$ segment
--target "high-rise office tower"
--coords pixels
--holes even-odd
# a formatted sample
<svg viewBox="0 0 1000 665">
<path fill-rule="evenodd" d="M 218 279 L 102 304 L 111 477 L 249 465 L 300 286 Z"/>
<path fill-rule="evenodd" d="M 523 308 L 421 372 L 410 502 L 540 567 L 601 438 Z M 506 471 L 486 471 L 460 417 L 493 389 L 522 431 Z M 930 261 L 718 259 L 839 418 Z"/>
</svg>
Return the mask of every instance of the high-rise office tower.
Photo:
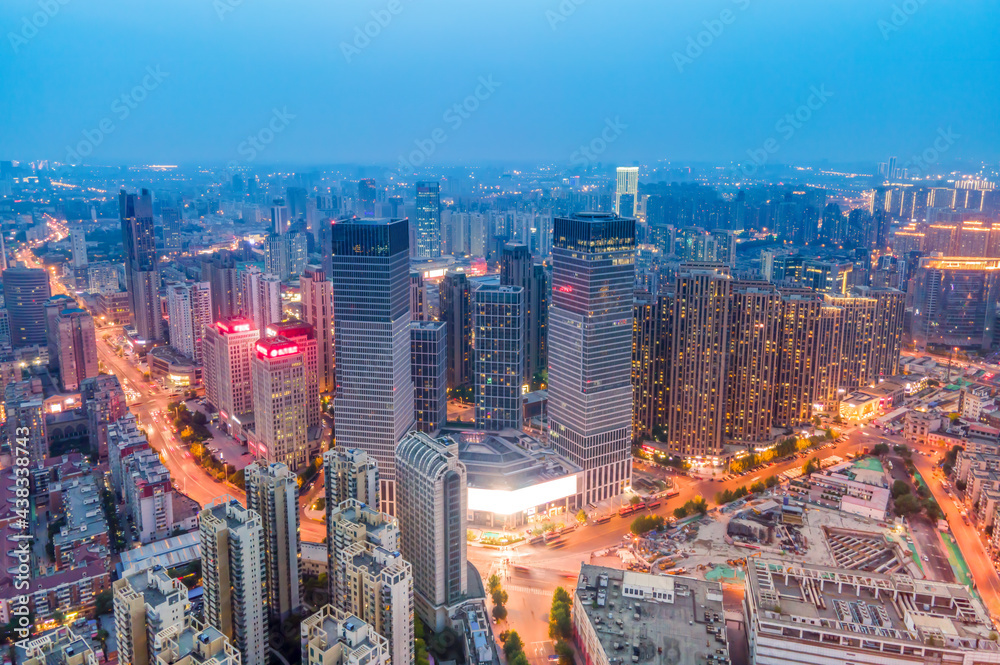
<svg viewBox="0 0 1000 665">
<path fill-rule="evenodd" d="M 149 342 L 163 340 L 163 326 L 159 296 L 160 281 L 156 253 L 151 192 L 143 188 L 139 194 L 127 194 L 123 189 L 119 195 L 121 225 L 125 258 L 126 282 L 131 312 L 131 321 L 140 339 Z"/>
<path fill-rule="evenodd" d="M 873 383 L 877 383 L 880 379 L 892 376 L 898 372 L 905 313 L 905 293 L 893 288 L 879 288 L 855 287 L 852 293 L 859 296 L 876 300 L 873 331 L 873 343 L 869 361 L 870 375 Z"/>
<path fill-rule="evenodd" d="M 441 256 L 441 219 L 440 186 L 438 182 L 416 182 L 416 211 L 415 218 L 416 226 L 415 231 L 416 245 L 414 249 L 414 258 L 437 258 Z"/>
<path fill-rule="evenodd" d="M 253 396 L 251 374 L 251 361 L 259 334 L 249 319 L 234 318 L 214 323 L 206 327 L 204 345 L 204 380 L 207 400 L 219 410 L 220 422 L 228 425 L 232 417 L 251 412 L 253 408 Z"/>
<path fill-rule="evenodd" d="M 525 293 L 525 360 L 524 383 L 530 383 L 535 375 L 546 369 L 547 359 L 546 355 L 547 327 L 549 297 L 548 280 L 544 266 L 534 263 L 531 253 L 526 245 L 517 243 L 506 243 L 500 256 L 501 276 L 501 284 L 508 286 L 518 286 L 523 288 Z"/>
<path fill-rule="evenodd" d="M 46 336 L 46 344 L 49 354 L 49 367 L 52 372 L 58 372 L 60 359 L 59 348 L 59 341 L 58 318 L 62 311 L 69 309 L 76 309 L 78 306 L 75 300 L 66 294 L 57 294 L 48 299 L 44 305 L 44 325 Z"/>
<path fill-rule="evenodd" d="M 362 450 L 337 447 L 323 454 L 326 505 L 327 511 L 327 524 L 331 525 L 330 512 L 347 499 L 354 499 L 369 506 L 375 510 L 379 510 L 379 473 L 376 461 Z"/>
<path fill-rule="evenodd" d="M 200 366 L 203 362 L 203 343 L 206 326 L 212 324 L 212 309 L 210 283 L 206 282 L 188 282 L 168 285 L 167 294 L 171 347 L 183 354 Z"/>
<path fill-rule="evenodd" d="M 270 661 L 268 625 L 269 614 L 265 557 L 266 547 L 261 517 L 256 513 L 243 507 L 236 499 L 221 497 L 205 506 L 198 516 L 204 596 L 204 614 L 206 623 L 226 635 L 241 654 L 243 665 L 268 665 Z"/>
<path fill-rule="evenodd" d="M 257 340 L 251 362 L 251 376 L 253 396 L 254 428 L 253 441 L 248 444 L 252 452 L 256 441 L 256 455 L 270 463 L 282 463 L 297 472 L 310 463 L 307 445 L 307 405 L 306 372 L 303 350 L 294 342 L 282 337 L 267 337 Z"/>
<path fill-rule="evenodd" d="M 375 206 L 377 193 L 374 179 L 361 179 L 358 183 L 358 211 L 361 217 L 372 218 L 375 216 Z"/>
<path fill-rule="evenodd" d="M 436 431 L 446 423 L 447 415 L 447 325 L 440 321 L 412 321 L 411 326 L 411 367 L 414 386 L 414 428 L 429 433 Z"/>
<path fill-rule="evenodd" d="M 308 264 L 308 237 L 307 233 L 298 231 L 287 234 L 287 250 L 289 278 L 293 280 L 300 277 Z"/>
<path fill-rule="evenodd" d="M 776 372 L 781 341 L 782 307 L 780 294 L 771 286 L 762 284 L 734 282 L 730 310 L 730 329 L 726 388 L 727 409 L 726 434 L 729 439 L 741 442 L 770 441 L 776 386 Z"/>
<path fill-rule="evenodd" d="M 179 209 L 172 207 L 161 207 L 161 214 L 163 226 L 164 247 L 169 252 L 177 252 L 181 250 L 183 245 L 181 235 L 181 213 Z"/>
<path fill-rule="evenodd" d="M 303 361 L 305 369 L 306 391 L 306 423 L 309 428 L 322 426 L 319 393 L 318 354 L 318 344 L 316 332 L 312 325 L 295 319 L 269 325 L 266 330 L 266 337 L 280 336 L 295 343 L 303 354 Z"/>
<path fill-rule="evenodd" d="M 114 619 L 119 658 L 120 662 L 135 665 L 156 665 L 155 637 L 162 631 L 172 627 L 183 625 L 185 609 L 188 605 L 188 590 L 181 581 L 170 577 L 165 569 L 158 565 L 153 567 L 126 573 L 112 585 Z"/>
<path fill-rule="evenodd" d="M 286 194 L 285 199 L 288 205 L 291 219 L 297 219 L 303 217 L 306 213 L 306 209 L 308 197 L 308 193 L 306 189 L 302 187 L 286 187 Z"/>
<path fill-rule="evenodd" d="M 388 665 L 393 662 L 388 640 L 377 633 L 374 628 L 359 618 L 348 614 L 330 605 L 326 605 L 301 623 L 302 665 Z"/>
<path fill-rule="evenodd" d="M 668 444 L 672 452 L 687 457 L 716 455 L 720 453 L 726 420 L 726 391 L 729 342 L 731 278 L 725 270 L 683 269 L 675 279 L 669 335 L 670 398 L 668 412 Z"/>
<path fill-rule="evenodd" d="M 210 283 L 212 310 L 212 321 L 220 321 L 239 315 L 240 292 L 235 256 L 229 250 L 224 250 L 209 257 L 203 257 L 201 263 L 201 281 Z"/>
<path fill-rule="evenodd" d="M 0 308 L 0 346 L 11 346 L 11 334 L 9 314 L 5 308 Z"/>
<path fill-rule="evenodd" d="M 298 479 L 284 463 L 265 465 L 255 461 L 245 468 L 247 508 L 260 516 L 264 537 L 265 548 L 266 588 L 271 619 L 276 624 L 302 609 L 302 594 L 300 569 L 301 553 L 298 490 Z"/>
<path fill-rule="evenodd" d="M 920 258 L 912 281 L 913 315 L 911 325 L 911 335 L 919 351 L 931 346 L 954 347 L 973 350 L 990 348 L 994 339 L 1000 260 L 933 256 Z"/>
<path fill-rule="evenodd" d="M 265 271 L 279 277 L 281 281 L 288 281 L 290 274 L 290 267 L 288 251 L 289 247 L 287 236 L 272 232 L 265 238 L 264 247 Z"/>
<path fill-rule="evenodd" d="M 96 294 L 110 294 L 117 293 L 121 290 L 120 285 L 119 272 L 123 266 L 121 263 L 100 262 L 88 265 L 88 284 L 87 289 L 89 293 Z"/>
<path fill-rule="evenodd" d="M 522 387 L 524 360 L 524 288 L 517 286 L 502 286 L 494 284 L 480 284 L 473 293 L 475 325 L 474 342 L 474 384 L 476 411 L 476 428 L 486 430 L 521 429 L 523 425 Z"/>
<path fill-rule="evenodd" d="M 577 506 L 597 502 L 618 495 L 631 479 L 631 380 L 632 310 L 635 250 L 635 220 L 608 213 L 582 213 L 554 220 L 552 299 L 549 311 L 549 399 L 550 441 L 556 450 L 584 469 L 583 489 L 576 499 Z"/>
<path fill-rule="evenodd" d="M 81 228 L 77 227 L 70 230 L 70 237 L 72 268 L 74 283 L 74 287 L 79 290 L 85 290 L 89 284 L 88 265 L 88 261 L 85 231 Z"/>
<path fill-rule="evenodd" d="M 445 322 L 448 340 L 447 381 L 448 389 L 453 391 L 459 388 L 470 386 L 473 380 L 472 371 L 473 318 L 472 291 L 468 276 L 464 273 L 449 273 L 440 283 L 439 288 L 441 307 L 441 318 Z"/>
<path fill-rule="evenodd" d="M 92 316 L 84 310 L 76 308 L 62 310 L 56 318 L 60 378 L 64 392 L 76 392 L 84 379 L 97 376 L 99 372 L 95 330 Z"/>
<path fill-rule="evenodd" d="M 841 331 L 843 320 L 843 309 L 826 305 L 814 295 L 783 295 L 782 307 L 781 348 L 777 370 L 777 392 L 773 417 L 774 426 L 793 427 L 812 419 L 814 403 L 826 404 L 836 400 L 839 386 L 839 370 L 841 358 Z"/>
<path fill-rule="evenodd" d="M 620 216 L 625 217 L 632 217 L 635 212 L 635 206 L 638 195 L 638 183 L 639 167 L 619 167 L 616 169 L 617 181 L 615 196 L 614 212 Z"/>
<path fill-rule="evenodd" d="M 289 209 L 285 204 L 285 200 L 281 198 L 274 199 L 270 210 L 271 216 L 271 232 L 279 236 L 283 236 L 287 233 L 290 223 L 290 213 Z"/>
<path fill-rule="evenodd" d="M 259 331 L 265 331 L 267 326 L 282 319 L 281 290 L 280 278 L 276 275 L 261 272 L 257 267 L 251 267 L 246 271 L 240 274 L 242 301 L 242 315 L 251 319 L 254 323 L 253 327 Z"/>
<path fill-rule="evenodd" d="M 333 224 L 331 256 L 334 299 L 336 309 L 334 341 L 338 384 L 335 402 L 335 434 L 337 447 L 360 448 L 374 456 L 379 466 L 382 486 L 380 493 L 383 509 L 394 515 L 395 452 L 397 444 L 413 424 L 413 383 L 411 374 L 410 339 L 408 220 L 353 219 Z"/>
<path fill-rule="evenodd" d="M 467 502 L 465 465 L 459 460 L 458 443 L 447 437 L 436 439 L 422 432 L 411 432 L 401 441 L 397 450 L 398 478 L 398 515 L 403 557 L 413 565 L 415 606 L 422 619 L 437 632 L 444 628 L 451 608 L 467 599 L 468 589 L 466 542 Z"/>
<path fill-rule="evenodd" d="M 333 334 L 333 287 L 326 277 L 326 273 L 320 270 L 307 269 L 303 272 L 300 283 L 302 315 L 305 322 L 311 324 L 316 332 L 317 348 L 317 366 L 319 389 L 322 394 L 336 391 Z"/>
<path fill-rule="evenodd" d="M 5 304 L 8 314 L 10 325 L 11 343 L 14 348 L 47 343 L 46 331 L 45 305 L 51 296 L 48 273 L 43 269 L 28 269 L 22 263 L 3 271 L 0 275 L 3 285 Z"/>
<path fill-rule="evenodd" d="M 868 298 L 847 296 L 837 297 L 826 295 L 823 300 L 827 305 L 840 308 L 844 314 L 841 330 L 841 349 L 839 386 L 850 392 L 860 387 L 870 387 L 875 381 L 871 363 L 874 350 L 874 320 L 876 312 L 877 301 Z"/>
</svg>

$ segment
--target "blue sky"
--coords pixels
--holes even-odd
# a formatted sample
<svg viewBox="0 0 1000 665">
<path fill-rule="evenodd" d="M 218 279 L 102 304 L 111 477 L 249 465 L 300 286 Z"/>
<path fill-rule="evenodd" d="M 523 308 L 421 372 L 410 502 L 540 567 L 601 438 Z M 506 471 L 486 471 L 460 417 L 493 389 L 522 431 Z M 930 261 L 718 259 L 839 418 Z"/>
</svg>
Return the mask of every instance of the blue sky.
<svg viewBox="0 0 1000 665">
<path fill-rule="evenodd" d="M 0 48 L 0 159 L 66 159 L 68 148 L 89 140 L 93 149 L 87 163 L 183 163 L 236 160 L 247 137 L 273 138 L 255 156 L 267 163 L 393 163 L 421 145 L 434 147 L 429 163 L 569 161 L 575 150 L 600 136 L 609 119 L 625 126 L 599 157 L 609 163 L 742 160 L 772 137 L 781 147 L 775 159 L 865 162 L 924 151 L 949 126 L 960 138 L 949 148 L 949 158 L 996 161 L 1000 142 L 1000 12 L 985 1 L 771 0 L 617 0 L 143 0 L 4 0 L 0 7 L 4 38 Z M 787 113 L 807 115 L 790 137 L 776 125 Z M 367 44 L 354 37 L 378 16 L 384 21 Z M 832 94 L 807 112 L 800 109 L 820 87 Z M 273 135 L 265 131 L 277 110 L 287 119 Z M 483 89 L 480 77 L 495 84 Z"/>
</svg>

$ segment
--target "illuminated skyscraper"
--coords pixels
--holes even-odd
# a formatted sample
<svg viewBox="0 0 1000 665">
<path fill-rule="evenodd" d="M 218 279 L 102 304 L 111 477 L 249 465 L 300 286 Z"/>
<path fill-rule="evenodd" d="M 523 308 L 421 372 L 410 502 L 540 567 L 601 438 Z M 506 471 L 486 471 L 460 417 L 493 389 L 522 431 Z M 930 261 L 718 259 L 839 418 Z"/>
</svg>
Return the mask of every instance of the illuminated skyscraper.
<svg viewBox="0 0 1000 665">
<path fill-rule="evenodd" d="M 704 269 L 683 270 L 675 279 L 670 322 L 669 373 L 668 442 L 671 452 L 687 457 L 719 455 L 726 421 L 726 388 L 730 330 L 729 312 L 732 281 L 727 272 Z"/>
<path fill-rule="evenodd" d="M 335 435 L 337 447 L 363 449 L 377 460 L 381 478 L 381 497 L 383 510 L 395 515 L 395 448 L 414 422 L 414 398 L 411 363 L 411 338 L 410 327 L 408 222 L 404 219 L 353 219 L 332 224 L 331 271 L 336 311 L 334 339 L 338 385 L 335 401 Z"/>
<path fill-rule="evenodd" d="M 253 322 L 253 327 L 260 331 L 265 331 L 268 325 L 278 322 L 282 319 L 281 289 L 280 278 L 276 275 L 261 272 L 258 268 L 253 266 L 239 275 L 240 279 L 242 298 L 242 315 L 250 318 Z"/>
<path fill-rule="evenodd" d="M 204 346 L 205 367 L 203 373 L 207 400 L 218 409 L 221 423 L 228 425 L 232 417 L 251 412 L 253 408 L 253 397 L 251 377 L 251 360 L 259 334 L 249 319 L 236 318 L 217 322 L 206 328 Z"/>
<path fill-rule="evenodd" d="M 476 408 L 476 428 L 485 430 L 520 429 L 523 425 L 522 389 L 524 358 L 524 288 L 516 286 L 502 286 L 495 284 L 480 284 L 473 293 L 475 330 L 474 337 L 474 393 Z"/>
<path fill-rule="evenodd" d="M 416 245 L 414 253 L 414 258 L 437 258 L 441 256 L 441 220 L 440 185 L 436 182 L 416 182 L 416 213 L 415 218 L 416 226 L 415 231 Z"/>
<path fill-rule="evenodd" d="M 257 340 L 251 364 L 254 422 L 253 435 L 249 437 L 248 446 L 252 453 L 270 463 L 282 463 L 298 473 L 310 462 L 307 447 L 307 405 L 306 372 L 303 350 L 294 342 L 282 337 L 268 337 Z"/>
<path fill-rule="evenodd" d="M 587 213 L 554 219 L 552 301 L 549 311 L 549 395 L 550 441 L 556 450 L 584 469 L 583 489 L 576 502 L 579 506 L 617 496 L 630 481 L 632 408 L 631 364 L 635 239 L 635 220 L 610 213 Z"/>
<path fill-rule="evenodd" d="M 766 441 L 770 439 L 776 388 L 776 371 L 779 358 L 782 307 L 780 294 L 770 285 L 734 282 L 730 310 L 731 323 L 726 386 L 727 400 L 727 414 L 726 433 L 728 438 L 742 442 Z"/>
<path fill-rule="evenodd" d="M 122 231 L 126 273 L 126 285 L 129 296 L 132 323 L 140 339 L 149 342 L 162 340 L 164 335 L 159 296 L 160 281 L 156 253 L 151 191 L 143 188 L 139 194 L 127 194 L 123 189 L 119 195 L 121 227 Z"/>
<path fill-rule="evenodd" d="M 504 247 L 500 258 L 501 270 L 501 284 L 508 286 L 516 286 L 524 288 L 525 312 L 525 360 L 524 383 L 530 383 L 535 375 L 547 368 L 547 329 L 549 298 L 549 287 L 547 274 L 543 265 L 535 264 L 531 253 L 526 245 L 508 242 Z"/>
<path fill-rule="evenodd" d="M 307 395 L 306 408 L 306 417 L 307 427 L 321 427 L 321 415 L 319 393 L 318 355 L 318 346 L 316 333 L 312 325 L 295 319 L 269 325 L 266 330 L 266 337 L 279 336 L 294 342 L 302 352 L 305 369 L 306 391 Z"/>
<path fill-rule="evenodd" d="M 48 273 L 43 269 L 28 269 L 22 263 L 3 271 L 1 276 L 10 328 L 11 343 L 14 348 L 47 343 L 45 308 L 51 294 Z"/>
<path fill-rule="evenodd" d="M 615 195 L 615 213 L 623 217 L 630 217 L 634 216 L 636 203 L 638 195 L 638 181 L 639 167 L 618 167 L 616 171 L 617 179 L 617 183 Z"/>
<path fill-rule="evenodd" d="M 441 428 L 447 420 L 447 385 L 446 380 L 447 346 L 446 323 L 438 321 L 412 321 L 411 326 L 411 364 L 414 387 L 414 404 L 415 428 L 421 431 L 432 433 Z"/>
</svg>

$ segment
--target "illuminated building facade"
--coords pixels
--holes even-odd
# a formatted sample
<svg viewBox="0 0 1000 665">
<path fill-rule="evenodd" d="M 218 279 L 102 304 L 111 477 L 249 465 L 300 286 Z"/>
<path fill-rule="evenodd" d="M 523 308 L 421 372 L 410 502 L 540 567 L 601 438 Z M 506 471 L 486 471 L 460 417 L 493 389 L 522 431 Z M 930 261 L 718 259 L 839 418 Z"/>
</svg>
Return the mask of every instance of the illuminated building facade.
<svg viewBox="0 0 1000 665">
<path fill-rule="evenodd" d="M 932 256 L 920 259 L 913 280 L 913 311 L 911 335 L 918 349 L 922 350 L 934 346 L 970 349 L 989 349 L 994 338 L 997 292 L 997 276 L 1000 272 L 1000 259 L 992 259 Z"/>
<path fill-rule="evenodd" d="M 587 212 L 554 219 L 552 298 L 549 314 L 549 398 L 550 444 L 561 454 L 584 469 L 585 479 L 577 499 L 580 506 L 620 495 L 631 479 L 632 401 L 631 370 L 633 299 L 636 242 L 635 220 L 610 213 Z"/>
<path fill-rule="evenodd" d="M 501 286 L 497 284 L 480 284 L 473 293 L 475 330 L 474 336 L 475 416 L 477 428 L 485 430 L 520 429 L 523 422 L 522 387 L 524 360 L 524 288 L 515 286 Z"/>
<path fill-rule="evenodd" d="M 303 351 L 296 342 L 279 336 L 263 338 L 256 342 L 251 362 L 254 423 L 253 434 L 248 442 L 251 453 L 271 464 L 280 462 L 297 473 L 310 463 L 307 446 L 307 406 L 306 371 Z"/>
<path fill-rule="evenodd" d="M 214 323 L 206 328 L 204 348 L 205 365 L 203 374 L 207 400 L 219 410 L 220 422 L 228 426 L 233 416 L 251 412 L 253 408 L 253 396 L 251 376 L 251 359 L 259 333 L 248 318 L 235 318 Z"/>
</svg>

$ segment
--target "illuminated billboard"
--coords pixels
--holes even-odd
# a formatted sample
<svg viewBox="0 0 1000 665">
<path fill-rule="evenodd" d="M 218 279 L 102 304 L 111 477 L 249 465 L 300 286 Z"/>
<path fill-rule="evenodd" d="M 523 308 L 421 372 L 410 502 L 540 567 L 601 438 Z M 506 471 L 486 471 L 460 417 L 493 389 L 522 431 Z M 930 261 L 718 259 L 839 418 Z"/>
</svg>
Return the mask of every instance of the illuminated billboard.
<svg viewBox="0 0 1000 665">
<path fill-rule="evenodd" d="M 468 487 L 468 510 L 486 512 L 502 515 L 516 514 L 546 503 L 564 499 L 577 493 L 577 474 L 564 477 L 515 490 L 494 490 Z"/>
</svg>

